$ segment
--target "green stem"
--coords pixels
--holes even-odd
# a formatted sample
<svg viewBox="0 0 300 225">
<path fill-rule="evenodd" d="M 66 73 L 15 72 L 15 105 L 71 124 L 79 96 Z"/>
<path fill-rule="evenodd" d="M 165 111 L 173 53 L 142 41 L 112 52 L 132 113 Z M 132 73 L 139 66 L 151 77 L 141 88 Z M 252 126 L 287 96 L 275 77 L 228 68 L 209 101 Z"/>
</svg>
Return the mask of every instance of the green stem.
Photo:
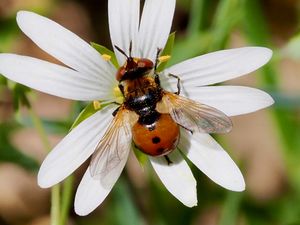
<svg viewBox="0 0 300 225">
<path fill-rule="evenodd" d="M 51 225 L 61 225 L 59 224 L 60 212 L 60 184 L 53 186 L 51 190 Z M 48 153 L 51 149 L 51 146 L 44 128 L 42 122 L 39 117 L 32 108 L 28 108 L 33 121 L 33 123 L 39 135 L 45 149 Z"/>
<path fill-rule="evenodd" d="M 295 174 L 295 169 L 294 167 L 295 159 L 299 158 L 300 153 L 297 149 L 297 145 L 296 143 L 299 137 L 297 135 L 297 129 L 295 130 L 294 123 L 291 116 L 294 113 L 287 109 L 281 108 L 275 106 L 273 109 L 273 117 L 278 128 L 281 142 L 282 148 L 285 154 L 285 158 L 288 168 L 289 179 L 292 185 L 296 190 L 300 190 L 300 183 L 299 174 Z M 245 25 L 247 38 L 253 43 L 258 45 L 269 46 L 270 40 L 269 42 L 270 37 L 265 20 L 263 13 L 261 9 L 260 1 L 256 0 L 244 0 L 244 14 L 245 12 L 244 25 Z M 280 92 L 279 85 L 279 80 L 277 60 L 273 60 L 267 65 L 266 65 L 262 71 L 263 78 L 261 82 L 263 86 L 274 92 Z M 272 57 L 275 58 L 279 57 L 276 55 Z M 254 15 L 253 12 L 257 12 Z"/>
<path fill-rule="evenodd" d="M 188 27 L 188 36 L 191 36 L 195 34 L 198 34 L 200 29 L 202 28 L 204 23 L 205 7 L 205 0 L 192 0 L 191 5 L 190 15 Z"/>
<path fill-rule="evenodd" d="M 65 225 L 67 222 L 68 217 L 71 205 L 72 196 L 73 194 L 73 189 L 74 177 L 75 176 L 71 175 L 64 181 L 62 194 L 61 205 L 61 210 L 60 225 Z"/>
<path fill-rule="evenodd" d="M 237 224 L 239 210 L 242 199 L 243 194 L 242 193 L 228 192 L 227 196 L 225 200 L 221 214 L 219 225 L 230 225 Z"/>
<path fill-rule="evenodd" d="M 59 184 L 54 186 L 53 186 L 51 190 L 51 225 L 60 225 L 60 186 Z"/>
<path fill-rule="evenodd" d="M 45 149 L 45 151 L 50 152 L 51 148 L 50 142 L 49 141 L 45 130 L 43 126 L 42 122 L 35 112 L 32 108 L 29 108 L 29 110 L 33 123 L 33 124 L 39 135 L 43 145 Z"/>
<path fill-rule="evenodd" d="M 239 10 L 240 6 L 240 0 L 221 0 L 217 8 L 213 22 L 212 29 L 212 44 L 211 42 L 209 51 L 213 51 L 217 50 L 222 49 L 224 48 L 226 44 L 230 34 L 232 30 L 239 20 L 241 15 Z"/>
</svg>

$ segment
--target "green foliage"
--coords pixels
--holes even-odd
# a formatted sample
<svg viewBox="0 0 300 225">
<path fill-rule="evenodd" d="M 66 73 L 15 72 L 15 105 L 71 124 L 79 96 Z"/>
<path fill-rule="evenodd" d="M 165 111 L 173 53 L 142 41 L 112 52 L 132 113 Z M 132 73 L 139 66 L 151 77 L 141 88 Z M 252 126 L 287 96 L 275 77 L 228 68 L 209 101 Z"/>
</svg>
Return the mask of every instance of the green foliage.
<svg viewBox="0 0 300 225">
<path fill-rule="evenodd" d="M 10 138 L 9 140 L 10 133 L 11 133 L 15 130 L 15 126 L 10 124 L 6 124 L 0 123 L 0 162 L 9 162 L 17 164 L 23 167 L 28 170 L 34 171 L 38 169 L 39 165 L 35 160 L 19 151 L 10 143 Z"/>
<path fill-rule="evenodd" d="M 44 128 L 48 134 L 59 134 L 63 135 L 66 134 L 71 126 L 73 121 L 65 120 L 57 120 L 41 119 L 41 122 Z M 30 117 L 25 116 L 19 118 L 18 121 L 21 125 L 26 127 L 35 128 L 35 125 L 33 119 Z"/>
<path fill-rule="evenodd" d="M 24 106 L 28 108 L 30 108 L 30 104 L 29 100 L 27 96 L 31 89 L 23 85 L 9 81 L 5 77 L 0 74 L 0 86 L 5 86 L 9 87 L 12 91 L 13 97 L 13 104 L 15 111 L 18 111 L 20 107 L 20 106 Z"/>
<path fill-rule="evenodd" d="M 138 160 L 141 166 L 143 166 L 147 163 L 145 162 L 148 162 L 148 156 L 142 152 L 136 147 L 134 143 L 132 143 L 132 148 L 136 157 Z"/>
<path fill-rule="evenodd" d="M 300 133 L 299 124 L 300 123 L 299 119 L 294 119 L 295 117 L 299 118 L 298 114 L 298 110 L 293 110 L 293 111 L 289 108 L 282 107 L 283 105 L 279 105 L 280 102 L 277 102 L 278 107 L 274 108 L 273 114 L 280 133 L 281 139 L 282 144 L 283 142 L 283 149 L 285 152 L 285 158 L 287 163 L 287 167 L 289 171 L 289 176 L 291 176 L 290 182 L 292 186 L 296 188 L 300 195 L 300 176 L 299 172 L 294 172 L 299 170 L 300 168 L 294 166 L 299 163 L 294 160 L 300 157 L 300 152 L 299 137 Z M 272 46 L 270 39 L 271 34 L 269 34 L 263 13 L 261 9 L 261 3 L 257 0 L 245 0 L 244 11 L 245 9 L 245 18 L 244 23 L 247 30 L 247 37 L 249 41 L 257 45 Z M 278 61 L 273 60 L 264 67 L 262 71 L 262 84 L 267 87 L 271 90 L 276 93 L 280 93 L 280 84 L 278 66 Z M 298 95 L 295 101 L 300 102 Z M 257 12 L 254 16 L 252 12 L 253 10 Z"/>
<path fill-rule="evenodd" d="M 14 17 L 6 19 L 7 20 L 1 20 L 1 14 L 0 17 L 0 44 L 1 42 L 0 48 L 0 52 L 5 52 L 11 48 L 12 42 L 15 38 L 19 31 L 18 30 L 16 22 Z"/>
<path fill-rule="evenodd" d="M 244 12 L 243 19 L 243 26 L 246 36 L 249 40 L 251 42 L 261 46 L 270 46 L 270 35 L 268 30 L 268 26 L 266 22 L 264 14 L 261 7 L 261 1 L 255 0 L 244 0 L 243 3 L 243 14 Z"/>
<path fill-rule="evenodd" d="M 189 25 L 187 30 L 190 36 L 194 35 L 196 33 L 201 32 L 205 25 L 205 14 L 208 10 L 207 9 L 207 3 L 209 2 L 202 0 L 191 0 L 190 13 L 189 21 Z"/>
<path fill-rule="evenodd" d="M 6 86 L 7 84 L 7 79 L 3 76 L 0 74 L 0 87 L 1 85 Z"/>
<path fill-rule="evenodd" d="M 221 216 L 219 225 L 230 225 L 235 224 L 238 222 L 237 220 L 239 209 L 240 211 L 240 206 L 242 199 L 243 194 L 239 193 L 232 192 L 228 192 L 227 196 L 224 202 L 223 209 Z"/>
<path fill-rule="evenodd" d="M 91 42 L 91 46 L 97 50 L 101 55 L 106 54 L 110 56 L 111 56 L 111 61 L 116 68 L 119 68 L 120 67 L 118 63 L 117 59 L 114 52 L 103 46 L 93 42 Z"/>
<path fill-rule="evenodd" d="M 162 51 L 160 55 L 163 56 L 167 56 L 167 55 L 171 56 L 172 54 L 172 52 L 175 40 L 175 32 L 174 32 L 170 34 L 165 47 L 163 51 Z M 163 71 L 166 66 L 168 62 L 167 60 L 166 62 L 164 62 L 160 63 L 157 69 L 158 73 L 159 72 Z"/>
<path fill-rule="evenodd" d="M 263 1 L 255 0 L 219 0 L 215 1 L 207 0 L 178 0 L 176 10 L 189 18 L 187 29 L 176 32 L 176 45 L 174 45 L 175 33 L 171 34 L 161 55 L 173 55 L 169 63 L 171 64 L 212 51 L 228 48 L 234 30 L 238 30 L 241 37 L 246 39 L 245 45 L 267 46 L 274 50 L 273 60 L 261 69 L 259 78 L 260 88 L 268 90 L 275 99 L 276 103 L 269 111 L 273 122 L 273 129 L 278 137 L 278 142 L 282 150 L 283 161 L 286 167 L 286 177 L 280 194 L 273 199 L 261 201 L 249 195 L 247 191 L 241 194 L 225 190 L 214 184 L 196 168 L 192 168 L 197 181 L 199 196 L 199 205 L 191 209 L 184 206 L 169 193 L 157 178 L 152 168 L 148 168 L 148 158 L 134 147 L 134 151 L 147 176 L 147 172 L 151 173 L 143 187 L 137 187 L 128 179 L 121 178 L 98 212 L 89 217 L 73 218 L 76 224 L 88 225 L 109 224 L 123 225 L 130 224 L 146 224 L 166 225 L 199 224 L 198 218 L 212 208 L 220 208 L 219 225 L 235 225 L 240 223 L 252 225 L 266 225 L 270 224 L 295 225 L 299 224 L 300 207 L 298 203 L 300 202 L 300 121 L 299 116 L 300 98 L 298 94 L 283 92 L 281 80 L 284 76 L 279 69 L 279 63 L 282 57 L 291 57 L 297 61 L 300 57 L 300 36 L 297 32 L 286 44 L 283 49 L 278 48 L 272 41 L 269 22 L 267 22 L 265 8 L 262 8 Z M 16 130 L 16 126 L 9 124 L 0 124 L 0 162 L 10 162 L 15 163 L 31 171 L 36 171 L 39 163 L 17 150 L 10 141 L 10 134 Z M 102 104 L 100 109 L 96 109 L 91 102 L 81 112 L 71 127 L 73 116 L 61 121 L 41 119 L 42 126 L 49 134 L 63 134 L 79 125 L 83 121 L 106 106 Z M 18 33 L 16 27 L 15 18 L 0 20 L 0 52 L 11 48 L 13 41 Z M 0 86 L 7 86 L 12 90 L 15 110 L 18 110 L 21 105 L 30 107 L 28 96 L 30 89 L 18 84 L 10 85 L 6 78 L 0 75 Z M 61 193 L 62 201 L 61 205 L 62 221 L 66 221 L 73 193 L 72 178 L 69 179 Z M 90 43 L 101 55 L 106 54 L 111 56 L 111 61 L 117 69 L 119 65 L 114 52 L 99 44 Z M 36 127 L 35 122 L 27 116 L 16 118 L 25 127 Z M 159 64 L 158 71 L 162 71 L 166 66 L 167 62 Z M 75 115 L 80 111 L 73 110 Z"/>
<path fill-rule="evenodd" d="M 92 102 L 88 104 L 81 112 L 75 120 L 70 129 L 71 130 L 75 128 L 77 126 L 83 121 L 89 117 L 91 116 L 98 111 L 104 107 L 98 108 L 100 109 L 95 109 L 93 102 Z"/>
<path fill-rule="evenodd" d="M 172 57 L 170 61 L 171 65 L 175 64 L 187 59 L 203 54 L 207 52 L 207 49 L 211 41 L 211 38 L 210 33 L 206 32 L 207 33 L 202 33 L 200 34 L 196 33 L 188 38 L 186 39 L 176 39 L 176 45 L 174 45 Z"/>
<path fill-rule="evenodd" d="M 16 111 L 18 111 L 20 107 L 20 106 L 24 106 L 28 108 L 30 108 L 30 103 L 28 99 L 27 95 L 31 90 L 31 89 L 23 85 L 16 83 L 13 88 L 13 104 Z"/>
<path fill-rule="evenodd" d="M 213 51 L 217 50 L 222 49 L 225 47 L 228 42 L 229 35 L 233 29 L 237 24 L 238 23 L 241 16 L 241 11 L 237 9 L 240 8 L 241 2 L 240 0 L 221 0 L 219 4 L 218 5 L 216 13 L 213 22 L 211 30 L 211 34 L 212 42 L 210 45 L 209 51 Z M 235 11 L 234 13 L 232 12 Z"/>
<path fill-rule="evenodd" d="M 113 200 L 110 214 L 112 215 L 108 218 L 110 218 L 110 223 L 108 224 L 125 225 L 141 225 L 143 224 L 138 211 L 134 202 L 133 201 L 134 197 L 127 182 L 122 179 L 121 177 L 117 183 L 113 193 Z"/>
</svg>

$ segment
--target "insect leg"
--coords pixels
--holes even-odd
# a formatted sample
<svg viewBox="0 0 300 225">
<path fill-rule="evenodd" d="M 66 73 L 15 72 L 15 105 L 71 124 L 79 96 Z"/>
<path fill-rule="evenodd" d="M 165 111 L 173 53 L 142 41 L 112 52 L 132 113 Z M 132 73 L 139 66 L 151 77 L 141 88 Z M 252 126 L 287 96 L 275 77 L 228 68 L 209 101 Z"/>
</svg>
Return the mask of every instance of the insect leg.
<svg viewBox="0 0 300 225">
<path fill-rule="evenodd" d="M 124 95 L 124 86 L 121 84 L 118 85 L 118 86 L 122 94 Z"/>
<path fill-rule="evenodd" d="M 177 92 L 174 93 L 178 95 L 179 95 L 181 91 L 181 87 L 180 82 L 181 81 L 179 76 L 173 74 L 169 74 L 169 76 L 177 79 Z"/>
<path fill-rule="evenodd" d="M 155 74 L 155 83 L 159 86 L 160 86 L 160 82 L 159 75 L 157 74 Z"/>
<path fill-rule="evenodd" d="M 168 156 L 164 156 L 164 157 L 166 160 L 168 164 L 169 165 L 173 163 Z"/>
<path fill-rule="evenodd" d="M 181 125 L 178 125 L 188 131 L 192 134 L 194 133 L 194 131 L 188 128 Z"/>
<path fill-rule="evenodd" d="M 118 108 L 113 111 L 112 115 L 115 117 L 119 110 L 121 106 L 118 107 Z M 117 102 L 116 104 L 118 104 Z"/>
</svg>

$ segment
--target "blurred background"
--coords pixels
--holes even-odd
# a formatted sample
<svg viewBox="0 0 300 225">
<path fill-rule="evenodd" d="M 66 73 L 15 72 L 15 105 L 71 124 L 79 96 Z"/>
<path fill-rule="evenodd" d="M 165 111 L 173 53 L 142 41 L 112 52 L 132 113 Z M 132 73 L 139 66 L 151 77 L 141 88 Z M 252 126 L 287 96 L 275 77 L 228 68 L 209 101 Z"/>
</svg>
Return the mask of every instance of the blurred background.
<svg viewBox="0 0 300 225">
<path fill-rule="evenodd" d="M 73 225 L 148 225 L 189 225 L 300 225 L 300 29 L 300 0 L 178 0 L 172 30 L 177 32 L 171 61 L 169 65 L 194 56 L 221 49 L 253 45 L 266 46 L 274 50 L 273 59 L 268 65 L 255 73 L 231 81 L 226 83 L 256 87 L 269 92 L 277 102 L 273 107 L 251 114 L 233 117 L 234 130 L 229 134 L 216 137 L 237 163 L 245 176 L 247 188 L 242 194 L 228 191 L 210 181 L 207 177 L 191 165 L 198 186 L 198 206 L 191 209 L 184 206 L 171 195 L 160 182 L 150 167 L 141 168 L 135 157 L 131 157 L 123 174 L 104 203 L 88 217 L 77 217 L 73 210 L 73 199 L 75 191 L 86 165 L 81 168 L 60 187 L 62 210 L 66 218 L 62 218 L 60 225 L 68 224 Z M 40 164 L 47 153 L 67 132 L 84 105 L 40 93 L 10 82 L 0 75 L 0 225 L 50 225 L 51 191 L 37 187 L 36 176 Z M 106 0 L 0 0 L 0 52 L 14 52 L 56 62 L 53 58 L 43 52 L 21 33 L 15 22 L 16 11 L 23 9 L 30 10 L 51 18 L 69 29 L 87 41 L 92 41 L 111 48 L 109 35 Z"/>
</svg>

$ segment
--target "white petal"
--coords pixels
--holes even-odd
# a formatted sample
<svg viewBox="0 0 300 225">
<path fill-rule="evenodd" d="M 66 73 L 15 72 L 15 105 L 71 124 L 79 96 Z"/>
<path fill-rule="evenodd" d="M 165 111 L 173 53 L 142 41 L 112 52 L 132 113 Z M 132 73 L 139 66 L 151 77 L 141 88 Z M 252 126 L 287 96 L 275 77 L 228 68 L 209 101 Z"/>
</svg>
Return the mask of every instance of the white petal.
<svg viewBox="0 0 300 225">
<path fill-rule="evenodd" d="M 247 87 L 237 86 L 211 86 L 207 87 L 193 87 L 185 89 L 190 98 L 199 102 L 213 107 L 221 111 L 229 116 L 233 116 L 240 115 L 253 112 L 267 107 L 273 104 L 275 102 L 270 95 L 265 92 L 258 89 L 251 88 Z"/>
<path fill-rule="evenodd" d="M 222 148 L 210 135 L 206 134 L 195 133 L 192 135 L 182 130 L 181 134 L 182 134 L 180 142 L 179 147 L 193 163 L 197 167 L 212 180 L 216 183 L 222 186 L 227 189 L 234 191 L 243 191 L 245 188 L 245 184 L 244 179 L 239 169 L 234 162 L 230 157 Z"/>
<path fill-rule="evenodd" d="M 68 66 L 78 71 L 87 76 L 92 77 L 95 81 L 99 80 L 103 81 L 107 80 L 111 81 L 115 78 L 111 74 L 111 68 L 109 63 L 102 59 L 99 53 L 87 43 L 70 31 L 53 21 L 49 19 L 34 13 L 26 11 L 20 11 L 17 15 L 17 22 L 21 30 L 34 42 L 42 49 Z"/>
<path fill-rule="evenodd" d="M 243 47 L 245 48 L 240 48 L 225 50 L 214 52 L 204 55 L 190 59 L 175 65 L 169 68 L 165 72 L 165 74 L 169 74 L 169 73 L 177 75 L 181 78 L 182 82 L 185 87 L 196 86 L 201 86 L 208 85 L 221 82 L 241 76 L 249 73 L 254 71 L 262 66 L 267 63 L 270 59 L 272 55 L 272 51 L 270 49 L 261 47 Z M 171 83 L 176 83 L 176 79 L 169 79 Z"/>
<path fill-rule="evenodd" d="M 160 48 L 164 48 L 170 32 L 175 8 L 176 0 L 146 0 L 145 3 L 141 20 L 140 28 L 139 33 L 139 46 L 138 50 L 142 57 L 151 59 L 154 63 L 156 57 L 157 49 Z"/>
<path fill-rule="evenodd" d="M 133 47 L 132 52 L 132 56 L 136 56 L 137 42 L 137 37 L 139 24 L 140 10 L 140 0 L 109 0 L 108 3 L 109 22 L 110 34 L 113 46 L 115 45 L 122 49 L 129 56 L 129 49 L 130 43 L 132 40 Z M 114 48 L 119 64 L 122 65 L 124 64 L 126 57 Z"/>
<path fill-rule="evenodd" d="M 174 152 L 168 155 L 169 159 L 173 162 L 169 165 L 164 157 L 150 157 L 150 160 L 155 171 L 162 182 L 168 190 L 174 196 L 185 205 L 189 207 L 197 206 L 197 200 L 196 181 L 187 163 L 176 149 Z"/>
<path fill-rule="evenodd" d="M 39 171 L 38 176 L 38 183 L 40 187 L 46 188 L 50 187 L 58 183 L 64 179 L 80 166 L 83 162 L 87 160 L 94 151 L 98 143 L 102 137 L 109 123 L 112 118 L 112 113 L 116 106 L 109 106 L 96 113 L 81 123 L 66 136 L 48 155 L 42 164 Z"/>
<path fill-rule="evenodd" d="M 65 67 L 34 58 L 11 54 L 0 54 L 0 73 L 12 80 L 40 91 L 53 95 L 69 99 L 78 100 L 89 100 L 106 99 L 110 97 L 113 84 L 107 85 L 109 84 L 104 85 L 99 82 L 94 82 L 93 80 L 87 79 L 90 77 L 85 78 L 78 72 Z"/>
<path fill-rule="evenodd" d="M 102 203 L 109 193 L 113 187 L 120 175 L 128 159 L 129 151 L 128 151 L 124 158 L 121 159 L 120 163 L 109 172 L 110 180 L 108 187 L 107 182 L 104 186 L 99 179 L 92 178 L 91 175 L 90 168 L 88 168 L 78 188 L 76 193 L 74 207 L 75 207 L 75 211 L 79 216 L 84 216 L 90 213 Z"/>
</svg>

